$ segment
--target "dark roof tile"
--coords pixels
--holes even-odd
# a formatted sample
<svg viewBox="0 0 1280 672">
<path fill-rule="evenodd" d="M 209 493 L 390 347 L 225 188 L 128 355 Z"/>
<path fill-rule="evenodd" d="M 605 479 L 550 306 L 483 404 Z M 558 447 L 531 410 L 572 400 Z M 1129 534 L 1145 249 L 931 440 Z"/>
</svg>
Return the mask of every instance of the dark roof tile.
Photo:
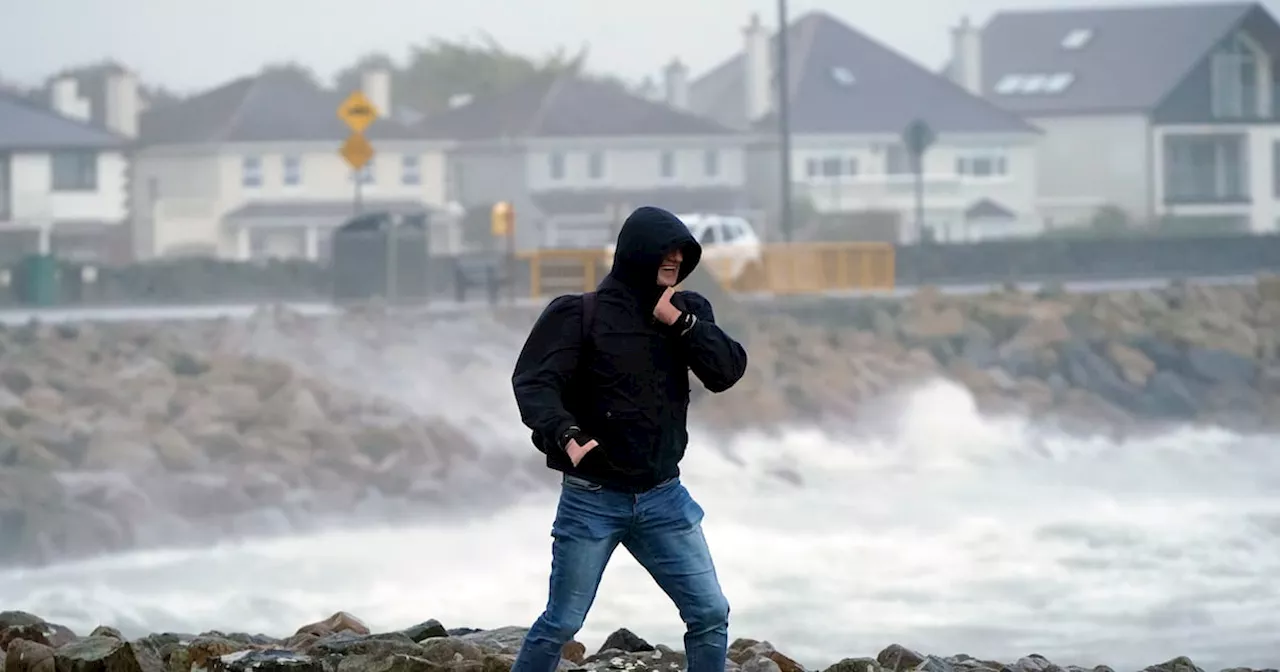
<svg viewBox="0 0 1280 672">
<path fill-rule="evenodd" d="M 791 129 L 797 134 L 859 134 L 900 133 L 912 119 L 922 118 L 938 133 L 1034 133 L 1038 131 L 1017 116 L 967 92 L 953 82 L 929 70 L 824 12 L 810 12 L 793 22 L 786 31 L 790 51 Z M 695 110 L 730 125 L 742 127 L 745 107 L 745 56 L 740 53 L 694 82 L 690 98 Z M 777 124 L 771 114 L 755 123 L 758 129 L 773 129 Z M 770 40 L 776 50 L 777 35 Z"/>
<path fill-rule="evenodd" d="M 0 91 L 0 150 L 35 150 L 123 148 L 129 144 L 129 139 L 98 126 L 67 117 L 20 96 Z"/>
<path fill-rule="evenodd" d="M 351 132 L 337 116 L 337 109 L 348 94 L 323 89 L 300 74 L 288 71 L 268 71 L 253 77 L 242 78 L 181 102 L 159 106 L 143 113 L 140 122 L 140 138 L 145 144 L 232 143 L 311 141 L 332 141 L 340 144 Z M 375 121 L 366 132 L 371 141 L 422 138 L 420 133 L 396 121 L 383 117 Z"/>
<path fill-rule="evenodd" d="M 983 89 L 989 98 L 1007 109 L 1023 114 L 1152 111 L 1214 46 L 1253 12 L 1267 12 L 1254 2 L 1010 11 L 996 14 L 981 31 Z M 1006 89 L 1027 77 L 1051 78 L 1056 74 L 1065 86 L 1059 91 L 1027 93 Z M 1072 49 L 1067 37 L 1074 32 L 1082 44 Z"/>
<path fill-rule="evenodd" d="M 457 140 L 551 137 L 605 137 L 717 135 L 733 133 L 729 129 L 711 120 L 636 96 L 610 83 L 570 76 L 551 79 L 536 79 L 497 93 L 477 98 L 466 104 L 426 119 L 419 127 L 430 137 Z"/>
</svg>

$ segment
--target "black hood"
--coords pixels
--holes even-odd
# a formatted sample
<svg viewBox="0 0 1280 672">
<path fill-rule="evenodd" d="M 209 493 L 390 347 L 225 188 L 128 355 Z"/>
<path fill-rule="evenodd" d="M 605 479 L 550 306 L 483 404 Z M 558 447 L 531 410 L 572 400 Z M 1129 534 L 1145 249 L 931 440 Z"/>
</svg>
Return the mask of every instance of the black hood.
<svg viewBox="0 0 1280 672">
<path fill-rule="evenodd" d="M 647 295 L 652 292 L 656 296 L 662 292 L 657 283 L 658 270 L 664 257 L 673 250 L 679 247 L 684 255 L 678 277 L 681 282 L 695 269 L 700 260 L 702 249 L 685 224 L 673 214 L 663 209 L 651 206 L 637 208 L 626 220 L 618 234 L 611 276 L 631 288 Z"/>
</svg>

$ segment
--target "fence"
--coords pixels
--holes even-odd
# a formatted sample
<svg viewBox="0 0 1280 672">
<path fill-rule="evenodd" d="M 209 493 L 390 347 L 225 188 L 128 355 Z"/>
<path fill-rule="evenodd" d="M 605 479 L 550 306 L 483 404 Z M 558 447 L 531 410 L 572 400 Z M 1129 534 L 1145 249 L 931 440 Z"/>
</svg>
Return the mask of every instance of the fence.
<svg viewBox="0 0 1280 672">
<path fill-rule="evenodd" d="M 885 243 L 845 243 L 766 244 L 757 251 L 738 253 L 731 249 L 728 257 L 713 249 L 705 249 L 702 262 L 726 289 L 733 292 L 790 295 L 872 289 L 892 289 L 895 285 L 895 253 L 892 245 Z M 611 262 L 607 253 L 591 249 L 544 249 L 523 253 L 520 258 L 529 265 L 529 294 L 534 298 L 593 290 Z"/>
<path fill-rule="evenodd" d="M 974 243 L 913 245 L 898 247 L 896 275 L 899 285 L 994 283 L 1006 281 L 1072 281 L 1152 277 L 1175 278 L 1206 276 L 1248 275 L 1280 269 L 1280 235 L 1223 234 L 1202 236 L 1000 240 Z"/>
</svg>

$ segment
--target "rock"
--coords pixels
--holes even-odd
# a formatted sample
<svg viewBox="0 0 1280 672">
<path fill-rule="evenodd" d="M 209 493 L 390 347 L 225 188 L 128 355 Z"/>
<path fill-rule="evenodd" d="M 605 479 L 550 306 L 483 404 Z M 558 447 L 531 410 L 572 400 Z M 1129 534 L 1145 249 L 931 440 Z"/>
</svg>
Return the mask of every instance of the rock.
<svg viewBox="0 0 1280 672">
<path fill-rule="evenodd" d="M 282 649 L 263 649 L 261 650 L 246 650 L 211 659 L 207 668 L 208 672 L 324 672 L 320 663 L 309 656 Z"/>
<path fill-rule="evenodd" d="M 409 639 L 415 642 L 420 642 L 424 639 L 436 637 L 445 637 L 450 636 L 448 632 L 440 622 L 434 619 L 429 620 L 410 627 L 402 631 Z"/>
<path fill-rule="evenodd" d="M 481 647 L 474 643 L 457 637 L 443 637 L 424 640 L 421 645 L 423 653 L 422 658 L 440 664 L 447 664 L 453 661 L 458 657 L 465 661 L 481 661 L 486 653 Z M 507 653 L 503 651 L 491 651 L 491 653 Z"/>
<path fill-rule="evenodd" d="M 250 648 L 249 644 L 233 640 L 227 637 L 211 633 L 207 633 L 190 640 L 185 649 L 185 660 L 187 665 L 196 668 L 208 668 L 209 660 Z"/>
<path fill-rule="evenodd" d="M 905 672 L 918 669 L 926 660 L 925 656 L 898 644 L 892 644 L 880 652 L 876 658 L 881 667 L 888 672 Z"/>
<path fill-rule="evenodd" d="M 161 666 L 159 660 L 149 661 L 145 666 L 140 659 L 139 654 L 130 643 L 113 637 L 98 636 L 79 639 L 57 649 L 55 655 L 57 672 L 158 672 Z"/>
<path fill-rule="evenodd" d="M 882 668 L 878 660 L 870 658 L 846 658 L 841 660 L 836 663 L 825 668 L 822 672 L 882 672 Z"/>
<path fill-rule="evenodd" d="M 394 654 L 403 654 L 422 657 L 427 657 L 427 649 L 414 642 L 410 637 L 403 633 L 390 633 L 370 635 L 358 635 L 350 631 L 342 631 L 319 639 L 309 646 L 308 653 L 315 656 L 334 655 L 357 655 L 381 658 Z M 428 639 L 423 642 L 429 642 L 434 640 Z"/>
<path fill-rule="evenodd" d="M 654 651 L 654 647 L 646 641 L 625 628 L 620 628 L 609 635 L 605 640 L 601 647 L 601 651 L 610 649 L 614 649 L 629 653 Z"/>
<path fill-rule="evenodd" d="M 59 668 L 56 663 L 54 649 L 44 644 L 37 643 L 22 639 L 16 639 L 11 642 L 5 652 L 5 665 L 4 672 L 57 672 Z"/>
<path fill-rule="evenodd" d="M 339 611 L 326 619 L 300 627 L 296 633 L 307 633 L 322 637 L 341 632 L 349 632 L 359 635 L 369 635 L 370 631 L 364 623 L 350 614 Z"/>
</svg>

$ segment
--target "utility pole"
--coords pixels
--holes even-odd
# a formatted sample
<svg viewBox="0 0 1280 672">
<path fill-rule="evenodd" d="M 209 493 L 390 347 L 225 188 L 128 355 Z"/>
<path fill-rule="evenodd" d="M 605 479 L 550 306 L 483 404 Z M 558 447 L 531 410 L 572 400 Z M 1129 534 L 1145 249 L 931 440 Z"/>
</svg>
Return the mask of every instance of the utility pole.
<svg viewBox="0 0 1280 672">
<path fill-rule="evenodd" d="M 792 168 L 789 88 L 789 55 L 787 35 L 788 23 L 788 15 L 787 0 L 777 0 L 778 20 L 776 74 L 777 92 L 776 101 L 779 130 L 781 198 L 780 209 L 780 225 L 785 242 L 791 242 L 793 225 L 792 218 Z"/>
</svg>

